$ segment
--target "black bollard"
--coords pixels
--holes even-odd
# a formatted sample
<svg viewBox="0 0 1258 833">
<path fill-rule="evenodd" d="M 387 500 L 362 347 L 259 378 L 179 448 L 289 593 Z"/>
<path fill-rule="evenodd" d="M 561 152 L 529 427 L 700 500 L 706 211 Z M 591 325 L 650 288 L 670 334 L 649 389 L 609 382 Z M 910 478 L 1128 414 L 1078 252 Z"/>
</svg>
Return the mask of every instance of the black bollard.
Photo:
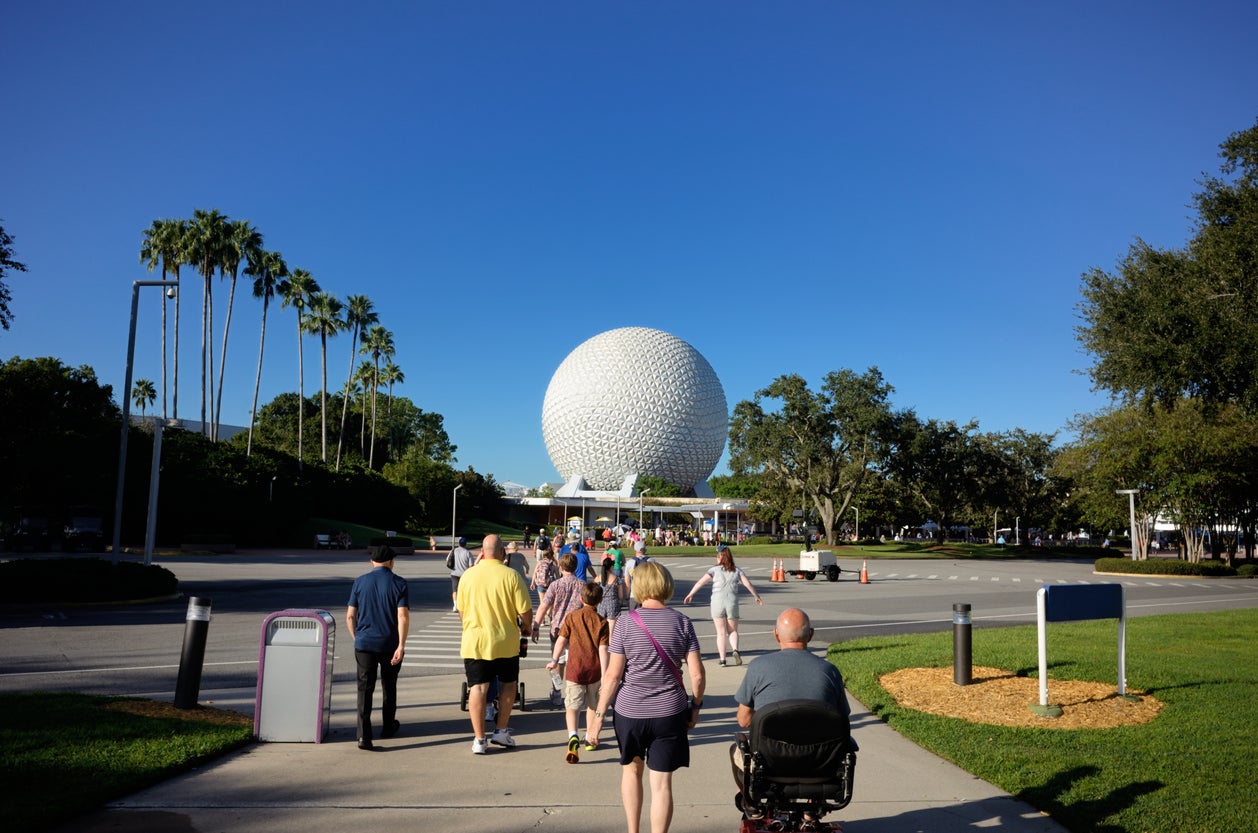
<svg viewBox="0 0 1258 833">
<path fill-rule="evenodd" d="M 970 684 L 972 680 L 971 606 L 967 603 L 954 603 L 953 608 L 954 683 L 963 686 Z"/>
<path fill-rule="evenodd" d="M 180 709 L 192 709 L 198 706 L 199 691 L 212 603 L 208 598 L 190 597 L 186 617 L 184 638 L 173 706 Z"/>
</svg>

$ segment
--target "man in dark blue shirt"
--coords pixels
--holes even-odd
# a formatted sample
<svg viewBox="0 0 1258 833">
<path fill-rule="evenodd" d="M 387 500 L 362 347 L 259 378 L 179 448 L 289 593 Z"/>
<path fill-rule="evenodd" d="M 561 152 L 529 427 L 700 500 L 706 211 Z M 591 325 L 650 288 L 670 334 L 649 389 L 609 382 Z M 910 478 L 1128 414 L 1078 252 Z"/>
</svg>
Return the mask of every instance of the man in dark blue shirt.
<svg viewBox="0 0 1258 833">
<path fill-rule="evenodd" d="M 381 546 L 371 558 L 373 569 L 355 580 L 351 590 L 346 617 L 347 630 L 354 641 L 358 688 L 357 711 L 358 747 L 366 750 L 373 749 L 373 735 L 370 718 L 375 687 L 378 674 L 382 685 L 382 738 L 393 737 L 400 728 L 400 722 L 396 719 L 397 685 L 409 627 L 409 591 L 407 581 L 393 573 L 395 554 L 388 546 Z"/>
</svg>

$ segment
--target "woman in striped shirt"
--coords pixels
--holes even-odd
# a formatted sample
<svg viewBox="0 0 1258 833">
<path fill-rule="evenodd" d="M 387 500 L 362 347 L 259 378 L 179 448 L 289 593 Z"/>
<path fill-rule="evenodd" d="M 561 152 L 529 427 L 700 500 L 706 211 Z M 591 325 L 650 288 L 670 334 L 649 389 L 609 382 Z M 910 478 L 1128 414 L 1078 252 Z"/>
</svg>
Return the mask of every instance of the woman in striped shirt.
<svg viewBox="0 0 1258 833">
<path fill-rule="evenodd" d="M 629 833 L 638 833 L 643 799 L 642 771 L 650 769 L 651 833 L 667 833 L 673 813 L 672 772 L 689 764 L 688 729 L 695 727 L 703 701 L 705 679 L 698 639 L 690 618 L 665 606 L 675 592 L 671 573 L 656 561 L 645 561 L 635 569 L 632 591 L 641 606 L 612 631 L 609 666 L 602 681 L 598 707 L 590 724 L 588 740 L 597 741 L 605 715 L 615 700 L 614 726 L 622 767 L 621 795 Z M 693 694 L 688 698 L 680 668 L 686 666 Z"/>
</svg>

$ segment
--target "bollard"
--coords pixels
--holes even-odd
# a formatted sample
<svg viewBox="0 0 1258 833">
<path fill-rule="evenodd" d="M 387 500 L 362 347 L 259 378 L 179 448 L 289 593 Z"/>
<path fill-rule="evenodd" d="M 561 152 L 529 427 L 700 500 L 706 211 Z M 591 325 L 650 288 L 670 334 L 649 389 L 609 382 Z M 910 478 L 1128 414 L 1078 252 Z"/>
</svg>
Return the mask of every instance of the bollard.
<svg viewBox="0 0 1258 833">
<path fill-rule="evenodd" d="M 972 681 L 971 607 L 969 603 L 954 603 L 953 608 L 954 683 L 961 686 L 969 685 Z"/>
<path fill-rule="evenodd" d="M 181 709 L 192 709 L 198 705 L 199 690 L 212 603 L 208 598 L 190 597 L 186 617 L 184 639 L 174 699 L 174 707 Z"/>
</svg>

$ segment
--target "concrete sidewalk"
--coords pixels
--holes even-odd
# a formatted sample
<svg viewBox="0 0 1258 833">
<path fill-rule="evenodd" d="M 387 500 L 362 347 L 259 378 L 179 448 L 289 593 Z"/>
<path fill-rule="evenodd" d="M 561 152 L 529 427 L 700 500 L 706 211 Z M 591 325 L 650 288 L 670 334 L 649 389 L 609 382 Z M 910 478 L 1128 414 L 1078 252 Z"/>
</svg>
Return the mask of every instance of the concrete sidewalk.
<svg viewBox="0 0 1258 833">
<path fill-rule="evenodd" d="M 619 794 L 620 772 L 611 728 L 605 729 L 600 750 L 582 753 L 579 765 L 567 765 L 563 713 L 542 706 L 550 685 L 544 670 L 523 670 L 528 710 L 513 714 L 511 724 L 519 747 L 473 756 L 469 716 L 459 708 L 462 675 L 401 677 L 399 685 L 401 732 L 369 752 L 357 749 L 354 729 L 355 691 L 351 683 L 334 686 L 330 738 L 323 743 L 259 743 L 203 768 L 127 797 L 58 829 L 64 833 L 87 833 L 255 831 L 259 833 L 344 833 L 348 830 L 414 830 L 435 833 L 493 833 L 539 829 L 562 833 L 617 832 L 627 827 Z M 826 820 L 842 822 L 846 833 L 959 833 L 981 829 L 1015 833 L 1065 833 L 1065 829 L 1029 806 L 905 740 L 853 700 L 853 730 L 860 747 L 852 804 Z M 740 814 L 734 807 L 728 748 L 737 729 L 733 696 L 745 668 L 717 666 L 709 660 L 704 712 L 692 738 L 692 765 L 674 774 L 674 831 L 739 831 Z M 251 690 L 201 691 L 200 703 L 253 714 L 255 692 Z M 641 830 L 650 830 L 648 789 Z"/>
</svg>

